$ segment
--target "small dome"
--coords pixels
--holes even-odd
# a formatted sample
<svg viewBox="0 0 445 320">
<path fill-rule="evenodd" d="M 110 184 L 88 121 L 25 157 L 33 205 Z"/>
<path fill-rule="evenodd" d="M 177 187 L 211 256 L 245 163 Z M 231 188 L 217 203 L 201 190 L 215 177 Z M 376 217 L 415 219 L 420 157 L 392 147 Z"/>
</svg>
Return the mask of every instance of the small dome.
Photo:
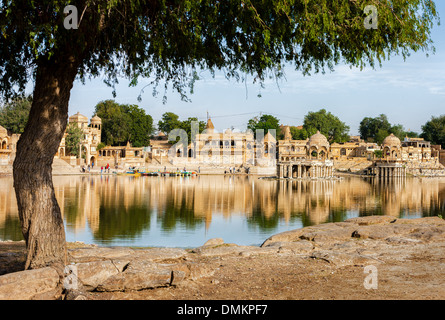
<svg viewBox="0 0 445 320">
<path fill-rule="evenodd" d="M 88 123 L 88 118 L 80 113 L 81 112 L 76 112 L 78 113 L 69 117 L 69 122 L 72 123 L 70 122 L 84 123 Z"/>
<path fill-rule="evenodd" d="M 389 136 L 384 139 L 382 145 L 384 146 L 388 146 L 392 147 L 395 146 L 397 147 L 401 145 L 401 143 L 400 139 L 393 134 L 391 133 Z"/>
<path fill-rule="evenodd" d="M 101 123 L 101 118 L 96 115 L 93 115 L 95 116 L 91 119 L 91 123 Z"/>
<path fill-rule="evenodd" d="M 329 147 L 329 143 L 326 137 L 318 131 L 317 132 L 317 133 L 311 136 L 308 141 L 307 143 L 309 146 L 326 147 L 328 148 Z"/>
</svg>

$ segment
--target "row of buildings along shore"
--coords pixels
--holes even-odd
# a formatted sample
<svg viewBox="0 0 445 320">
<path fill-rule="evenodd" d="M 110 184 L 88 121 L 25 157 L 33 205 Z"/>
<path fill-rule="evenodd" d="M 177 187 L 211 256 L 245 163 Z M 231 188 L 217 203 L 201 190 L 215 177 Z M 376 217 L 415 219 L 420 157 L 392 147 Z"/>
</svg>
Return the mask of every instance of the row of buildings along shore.
<svg viewBox="0 0 445 320">
<path fill-rule="evenodd" d="M 196 135 L 192 142 L 172 144 L 165 133 L 160 132 L 151 139 L 150 146 L 137 148 L 128 143 L 124 146 L 107 146 L 100 148 L 102 128 L 102 120 L 96 115 L 90 119 L 78 113 L 69 117 L 69 123 L 75 123 L 83 132 L 83 138 L 79 147 L 80 157 L 76 157 L 69 154 L 65 143 L 66 133 L 54 158 L 61 159 L 73 167 L 85 167 L 93 170 L 108 165 L 114 170 L 125 170 L 130 167 L 158 170 L 193 170 L 205 173 L 244 173 L 272 175 L 282 178 L 332 178 L 335 172 L 351 172 L 386 178 L 391 177 L 402 177 L 408 174 L 423 176 L 445 176 L 445 152 L 440 145 L 434 145 L 420 138 L 406 138 L 402 141 L 392 134 L 385 138 L 381 145 L 365 142 L 357 136 L 351 136 L 349 142 L 330 144 L 324 135 L 318 132 L 305 140 L 293 140 L 289 126 L 281 126 L 284 133 L 284 140 L 277 140 L 269 131 L 264 135 L 255 137 L 252 131 L 240 132 L 229 130 L 220 133 L 216 131 L 209 117 L 205 131 Z M 16 134 L 11 134 L 4 128 L 0 126 L 0 166 L 10 166 L 14 160 L 17 141 L 20 136 Z M 377 156 L 376 150 L 380 150 L 381 157 Z"/>
</svg>

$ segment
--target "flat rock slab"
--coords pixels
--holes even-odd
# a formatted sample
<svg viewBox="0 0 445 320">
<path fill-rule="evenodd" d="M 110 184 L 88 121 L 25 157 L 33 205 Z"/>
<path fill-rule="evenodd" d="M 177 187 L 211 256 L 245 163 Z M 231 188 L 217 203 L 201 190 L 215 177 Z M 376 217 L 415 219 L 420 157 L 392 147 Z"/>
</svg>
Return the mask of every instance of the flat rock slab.
<svg viewBox="0 0 445 320">
<path fill-rule="evenodd" d="M 427 241 L 440 240 L 445 238 L 445 220 L 438 217 L 433 217 L 414 219 L 398 219 L 388 216 L 370 216 L 353 218 L 337 223 L 330 223 L 319 225 L 306 227 L 301 229 L 293 230 L 277 234 L 270 237 L 263 242 L 262 247 L 269 246 L 275 242 L 295 242 L 305 240 L 323 244 L 330 243 L 342 242 L 352 238 L 388 240 L 398 238 L 410 239 L 422 241 Z"/>
<path fill-rule="evenodd" d="M 68 253 L 70 261 L 77 262 L 86 262 L 91 260 L 108 259 L 115 259 L 125 257 L 133 254 L 135 250 L 128 248 L 122 248 L 118 247 L 114 248 L 102 247 L 89 247 L 85 248 L 81 248 L 69 249 Z"/>
<path fill-rule="evenodd" d="M 0 300 L 25 300 L 38 299 L 46 293 L 54 291 L 57 287 L 60 280 L 59 275 L 55 269 L 48 267 L 45 268 L 16 272 L 0 276 Z"/>
<path fill-rule="evenodd" d="M 101 260 L 99 261 L 95 261 L 84 263 L 79 263 L 70 265 L 70 267 L 74 268 L 75 274 L 80 285 L 82 285 L 85 290 L 90 291 L 95 290 L 98 286 L 106 281 L 111 277 L 120 273 L 123 272 L 124 268 L 130 263 L 129 260 L 107 260 L 103 261 Z"/>
</svg>

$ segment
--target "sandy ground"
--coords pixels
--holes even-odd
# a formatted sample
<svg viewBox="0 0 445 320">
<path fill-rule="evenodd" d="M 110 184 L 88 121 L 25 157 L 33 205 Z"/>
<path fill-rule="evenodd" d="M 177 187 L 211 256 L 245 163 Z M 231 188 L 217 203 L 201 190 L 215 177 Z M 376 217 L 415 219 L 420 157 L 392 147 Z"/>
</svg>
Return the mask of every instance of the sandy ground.
<svg viewBox="0 0 445 320">
<path fill-rule="evenodd" d="M 93 293 L 91 299 L 138 299 L 233 300 L 317 300 L 321 299 L 338 300 L 386 300 L 390 299 L 419 300 L 443 300 L 445 296 L 445 244 L 435 244 L 421 250 L 410 250 L 409 258 L 403 261 L 388 259 L 385 263 L 375 264 L 376 286 L 371 282 L 370 273 L 364 274 L 365 266 L 352 266 L 338 267 L 324 260 L 285 254 L 272 256 L 266 255 L 261 255 L 242 258 L 235 256 L 208 258 L 206 262 L 217 270 L 212 276 L 182 283 L 178 286 L 131 292 Z"/>
</svg>

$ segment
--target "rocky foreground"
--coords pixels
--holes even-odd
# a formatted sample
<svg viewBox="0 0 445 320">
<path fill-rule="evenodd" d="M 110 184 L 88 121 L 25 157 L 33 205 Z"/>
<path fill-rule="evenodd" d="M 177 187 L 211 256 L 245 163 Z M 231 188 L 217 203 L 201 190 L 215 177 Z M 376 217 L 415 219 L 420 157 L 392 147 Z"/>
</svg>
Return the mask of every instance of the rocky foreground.
<svg viewBox="0 0 445 320">
<path fill-rule="evenodd" d="M 445 220 L 438 217 L 414 219 L 398 219 L 388 216 L 372 216 L 350 219 L 343 222 L 318 225 L 278 234 L 269 238 L 259 247 L 227 244 L 221 239 L 212 239 L 202 246 L 194 249 L 166 248 L 110 248 L 79 244 L 69 244 L 69 264 L 63 277 L 51 267 L 35 270 L 19 271 L 25 259 L 23 242 L 0 242 L 0 299 L 64 299 L 73 300 L 144 299 L 229 299 L 233 300 L 262 299 L 443 299 L 445 295 Z"/>
</svg>

